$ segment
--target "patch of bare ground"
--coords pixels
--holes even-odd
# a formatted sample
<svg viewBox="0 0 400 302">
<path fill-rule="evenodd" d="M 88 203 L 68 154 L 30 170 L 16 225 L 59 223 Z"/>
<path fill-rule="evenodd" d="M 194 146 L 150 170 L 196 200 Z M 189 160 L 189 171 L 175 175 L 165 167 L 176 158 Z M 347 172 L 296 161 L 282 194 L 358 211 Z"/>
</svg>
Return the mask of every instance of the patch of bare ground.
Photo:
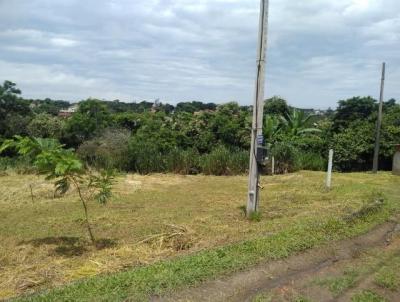
<svg viewBox="0 0 400 302">
<path fill-rule="evenodd" d="M 400 255 L 399 225 L 393 220 L 377 227 L 368 233 L 352 239 L 331 243 L 324 247 L 312 250 L 278 261 L 268 262 L 224 278 L 207 282 L 195 288 L 190 288 L 162 297 L 154 297 L 151 301 L 283 301 L 400 301 L 400 293 L 395 289 L 389 289 L 377 284 L 375 275 L 385 265 L 389 265 L 394 258 Z M 371 294 L 379 300 L 355 300 L 362 293 Z"/>
</svg>

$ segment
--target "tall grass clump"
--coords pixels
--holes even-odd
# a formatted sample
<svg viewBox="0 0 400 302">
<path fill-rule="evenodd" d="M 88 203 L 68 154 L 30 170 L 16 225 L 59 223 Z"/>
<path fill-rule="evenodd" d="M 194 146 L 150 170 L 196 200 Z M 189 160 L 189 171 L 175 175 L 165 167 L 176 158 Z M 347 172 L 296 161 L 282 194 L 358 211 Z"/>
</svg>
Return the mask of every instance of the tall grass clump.
<svg viewBox="0 0 400 302">
<path fill-rule="evenodd" d="M 297 159 L 299 152 L 299 150 L 289 143 L 285 142 L 279 142 L 274 145 L 271 149 L 271 154 L 275 159 L 275 174 L 283 174 L 296 171 L 297 167 Z"/>
<path fill-rule="evenodd" d="M 249 167 L 249 151 L 239 149 L 235 149 L 230 152 L 229 163 L 229 169 L 232 175 L 243 174 L 247 172 Z"/>
<path fill-rule="evenodd" d="M 28 157 L 0 157 L 0 171 L 4 172 L 8 170 L 12 170 L 14 172 L 18 174 L 32 174 L 37 172 L 37 170 L 32 163 L 31 159 Z"/>
<path fill-rule="evenodd" d="M 245 173 L 248 167 L 248 154 L 246 151 L 238 150 L 230 150 L 223 146 L 218 146 L 208 154 L 202 155 L 200 164 L 202 172 L 207 175 L 233 175 L 238 174 Z"/>
<path fill-rule="evenodd" d="M 130 136 L 130 131 L 118 129 L 108 129 L 100 136 L 85 142 L 78 148 L 77 152 L 78 156 L 88 164 L 98 169 L 115 169 L 125 171 L 127 171 L 129 167 L 129 160 L 128 147 Z"/>
<path fill-rule="evenodd" d="M 327 160 L 323 158 L 320 154 L 315 153 L 311 153 L 299 152 L 296 157 L 295 160 L 295 170 L 303 170 L 320 171 L 324 171 L 326 168 L 327 164 Z"/>
<path fill-rule="evenodd" d="M 183 150 L 178 148 L 174 148 L 169 152 L 165 158 L 166 169 L 168 172 L 186 175 L 191 174 L 198 174 L 200 171 L 200 155 L 198 151 L 194 149 Z"/>
<path fill-rule="evenodd" d="M 162 172 L 166 172 L 165 155 L 156 143 L 151 141 L 147 141 L 131 140 L 128 147 L 128 152 L 130 161 L 129 164 L 129 170 L 137 172 L 141 174 L 157 173 Z"/>
<path fill-rule="evenodd" d="M 6 157 L 0 157 L 0 172 L 2 171 L 6 171 L 11 165 L 12 160 L 10 159 L 12 158 Z"/>
</svg>

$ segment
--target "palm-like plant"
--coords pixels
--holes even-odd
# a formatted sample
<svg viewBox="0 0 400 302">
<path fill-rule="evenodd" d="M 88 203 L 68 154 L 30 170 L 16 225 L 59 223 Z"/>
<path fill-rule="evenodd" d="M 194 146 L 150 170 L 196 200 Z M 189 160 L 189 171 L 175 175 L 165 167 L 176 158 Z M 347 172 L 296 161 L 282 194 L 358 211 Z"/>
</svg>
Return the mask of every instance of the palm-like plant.
<svg viewBox="0 0 400 302">
<path fill-rule="evenodd" d="M 314 115 L 307 115 L 303 112 L 295 109 L 285 116 L 281 116 L 281 121 L 282 129 L 288 134 L 294 136 L 299 136 L 308 133 L 318 133 L 322 131 L 314 127 L 307 127 L 309 121 Z"/>
<path fill-rule="evenodd" d="M 264 136 L 267 142 L 271 143 L 274 142 L 277 136 L 281 131 L 282 128 L 281 125 L 280 119 L 274 115 L 266 115 L 265 117 L 263 129 Z"/>
</svg>

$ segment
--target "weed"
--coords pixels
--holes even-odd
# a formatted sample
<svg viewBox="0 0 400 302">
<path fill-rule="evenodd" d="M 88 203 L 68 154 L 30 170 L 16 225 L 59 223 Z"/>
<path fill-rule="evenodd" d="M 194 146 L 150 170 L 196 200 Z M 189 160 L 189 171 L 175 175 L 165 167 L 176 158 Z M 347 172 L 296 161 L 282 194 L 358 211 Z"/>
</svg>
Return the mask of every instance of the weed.
<svg viewBox="0 0 400 302">
<path fill-rule="evenodd" d="M 356 271 L 352 270 L 345 270 L 344 275 L 339 277 L 333 278 L 329 278 L 322 280 L 317 281 L 317 284 L 323 286 L 328 287 L 331 292 L 336 296 L 342 293 L 343 291 L 348 289 L 354 286 L 355 283 L 359 274 Z"/>
<path fill-rule="evenodd" d="M 244 216 L 246 216 L 247 212 L 246 214 L 247 210 L 247 207 L 244 205 L 239 206 L 238 208 L 241 212 L 243 215 Z"/>
<path fill-rule="evenodd" d="M 249 220 L 255 222 L 260 222 L 262 218 L 262 213 L 258 211 L 256 212 L 252 212 L 249 216 Z"/>
<path fill-rule="evenodd" d="M 252 302 L 272 302 L 273 297 L 271 295 L 265 294 L 259 294 L 255 296 L 252 300 Z"/>
<path fill-rule="evenodd" d="M 398 270 L 394 271 L 393 268 L 391 268 L 384 266 L 386 267 L 382 267 L 376 275 L 375 278 L 375 282 L 380 286 L 391 290 L 395 290 L 399 288 L 400 282 L 399 277 L 397 273 Z"/>
<path fill-rule="evenodd" d="M 365 290 L 353 296 L 351 300 L 353 302 L 386 302 L 386 300 L 385 299 L 374 292 L 369 290 Z"/>
<path fill-rule="evenodd" d="M 292 301 L 294 302 L 311 302 L 311 300 L 303 296 L 302 296 L 295 298 L 296 299 Z"/>
</svg>

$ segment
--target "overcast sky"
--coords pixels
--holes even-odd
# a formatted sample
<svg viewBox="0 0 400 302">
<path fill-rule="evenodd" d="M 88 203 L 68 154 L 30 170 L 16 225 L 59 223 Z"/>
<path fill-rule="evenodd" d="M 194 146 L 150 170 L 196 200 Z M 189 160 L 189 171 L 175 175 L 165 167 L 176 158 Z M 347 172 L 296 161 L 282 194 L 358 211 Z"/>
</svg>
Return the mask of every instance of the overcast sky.
<svg viewBox="0 0 400 302">
<path fill-rule="evenodd" d="M 254 82 L 259 0 L 4 0 L 0 0 L 0 81 L 9 80 L 16 82 L 23 91 L 24 97 L 42 98 L 46 97 L 76 101 L 90 97 L 113 100 L 118 99 L 126 101 L 158 99 L 174 104 L 180 101 L 197 100 L 215 102 L 237 101 L 242 104 L 252 104 Z M 400 0 L 270 0 L 270 20 L 267 71 L 266 96 L 279 95 L 287 99 L 290 104 L 300 107 L 325 108 L 336 105 L 337 100 L 357 95 L 369 95 L 378 98 L 381 62 L 386 61 L 388 65 L 386 91 L 386 97 L 400 98 Z"/>
</svg>

